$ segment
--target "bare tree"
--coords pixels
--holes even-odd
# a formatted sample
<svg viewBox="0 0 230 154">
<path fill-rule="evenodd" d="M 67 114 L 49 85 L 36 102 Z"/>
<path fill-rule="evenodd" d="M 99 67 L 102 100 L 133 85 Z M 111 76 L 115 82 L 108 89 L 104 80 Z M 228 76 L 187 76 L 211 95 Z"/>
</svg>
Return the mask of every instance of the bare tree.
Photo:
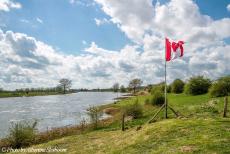
<svg viewBox="0 0 230 154">
<path fill-rule="evenodd" d="M 63 89 L 64 94 L 65 94 L 67 89 L 71 89 L 70 88 L 72 85 L 72 81 L 68 79 L 64 78 L 60 80 L 59 79 L 60 86 L 64 88 Z"/>
<path fill-rule="evenodd" d="M 140 87 L 142 83 L 141 79 L 136 78 L 136 79 L 131 80 L 129 83 L 129 87 L 132 88 L 134 93 L 136 92 L 136 89 Z"/>
<path fill-rule="evenodd" d="M 119 88 L 119 83 L 114 83 L 113 87 L 113 91 L 116 92 L 118 92 Z"/>
</svg>

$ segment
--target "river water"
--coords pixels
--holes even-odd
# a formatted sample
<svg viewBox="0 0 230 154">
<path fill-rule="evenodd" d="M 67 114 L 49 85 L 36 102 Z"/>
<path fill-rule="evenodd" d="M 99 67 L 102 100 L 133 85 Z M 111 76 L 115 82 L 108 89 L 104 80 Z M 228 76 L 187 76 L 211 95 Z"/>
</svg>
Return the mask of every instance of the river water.
<svg viewBox="0 0 230 154">
<path fill-rule="evenodd" d="M 114 101 L 113 99 L 122 95 L 120 93 L 106 92 L 81 92 L 77 93 L 62 95 L 41 96 L 29 97 L 25 97 L 3 98 L 0 99 L 0 138 L 6 137 L 8 133 L 9 128 L 11 124 L 16 122 L 25 120 L 26 121 L 31 121 L 38 120 L 38 131 L 44 131 L 51 128 L 71 125 L 78 124 L 83 119 L 87 119 L 86 109 L 91 106 L 95 106 L 110 103 Z"/>
</svg>

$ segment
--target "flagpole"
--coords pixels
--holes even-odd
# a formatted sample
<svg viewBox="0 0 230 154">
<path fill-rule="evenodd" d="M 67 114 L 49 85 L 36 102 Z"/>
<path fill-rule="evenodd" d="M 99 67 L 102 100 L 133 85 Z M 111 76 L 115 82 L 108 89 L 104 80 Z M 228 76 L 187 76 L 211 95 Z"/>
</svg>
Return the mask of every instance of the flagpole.
<svg viewBox="0 0 230 154">
<path fill-rule="evenodd" d="M 167 82 L 166 78 L 167 74 L 166 69 L 166 51 L 165 54 L 165 90 L 164 88 L 165 94 L 165 118 L 167 119 L 168 118 L 167 111 L 168 106 L 167 97 Z"/>
</svg>

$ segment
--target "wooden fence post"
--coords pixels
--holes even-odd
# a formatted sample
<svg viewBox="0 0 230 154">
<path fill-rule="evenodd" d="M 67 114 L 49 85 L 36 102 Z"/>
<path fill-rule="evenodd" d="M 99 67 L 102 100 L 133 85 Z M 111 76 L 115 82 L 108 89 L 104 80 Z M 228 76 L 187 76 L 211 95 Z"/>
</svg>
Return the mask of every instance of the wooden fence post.
<svg viewBox="0 0 230 154">
<path fill-rule="evenodd" d="M 126 130 L 125 129 L 125 114 L 123 112 L 122 117 L 122 131 Z"/>
<path fill-rule="evenodd" d="M 223 117 L 227 117 L 227 106 L 228 102 L 228 98 L 227 95 L 224 99 L 224 106 Z"/>
</svg>

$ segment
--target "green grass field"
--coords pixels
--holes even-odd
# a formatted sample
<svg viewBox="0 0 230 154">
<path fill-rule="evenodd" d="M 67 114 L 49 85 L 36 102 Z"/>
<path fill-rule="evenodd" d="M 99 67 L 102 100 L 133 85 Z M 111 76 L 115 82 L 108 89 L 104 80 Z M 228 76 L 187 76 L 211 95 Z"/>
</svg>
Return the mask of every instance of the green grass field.
<svg viewBox="0 0 230 154">
<path fill-rule="evenodd" d="M 182 94 L 177 95 L 175 94 L 169 94 L 168 99 L 170 104 L 173 108 L 181 113 L 184 116 L 179 118 L 174 118 L 173 113 L 169 112 L 169 119 L 163 119 L 163 111 L 157 121 L 157 122 L 149 124 L 147 122 L 159 108 L 149 105 L 144 104 L 145 99 L 151 96 L 139 96 L 131 98 L 127 100 L 123 100 L 115 104 L 106 105 L 101 107 L 102 109 L 107 108 L 115 108 L 119 111 L 123 107 L 134 102 L 137 98 L 144 108 L 144 114 L 143 118 L 130 121 L 126 123 L 127 130 L 123 132 L 120 129 L 120 113 L 117 112 L 112 119 L 111 123 L 102 125 L 98 130 L 88 131 L 79 135 L 74 135 L 55 140 L 42 144 L 33 146 L 33 148 L 47 148 L 52 147 L 65 148 L 69 154 L 76 154 L 113 153 L 117 154 L 124 153 L 124 154 L 135 153 L 139 154 L 142 153 L 200 153 L 216 153 L 225 154 L 230 153 L 230 118 L 222 118 L 223 102 L 223 98 L 211 98 L 207 95 L 189 96 Z M 136 128 L 141 125 L 143 127 L 137 131 Z M 227 116 L 230 116 L 229 111 Z"/>
</svg>

